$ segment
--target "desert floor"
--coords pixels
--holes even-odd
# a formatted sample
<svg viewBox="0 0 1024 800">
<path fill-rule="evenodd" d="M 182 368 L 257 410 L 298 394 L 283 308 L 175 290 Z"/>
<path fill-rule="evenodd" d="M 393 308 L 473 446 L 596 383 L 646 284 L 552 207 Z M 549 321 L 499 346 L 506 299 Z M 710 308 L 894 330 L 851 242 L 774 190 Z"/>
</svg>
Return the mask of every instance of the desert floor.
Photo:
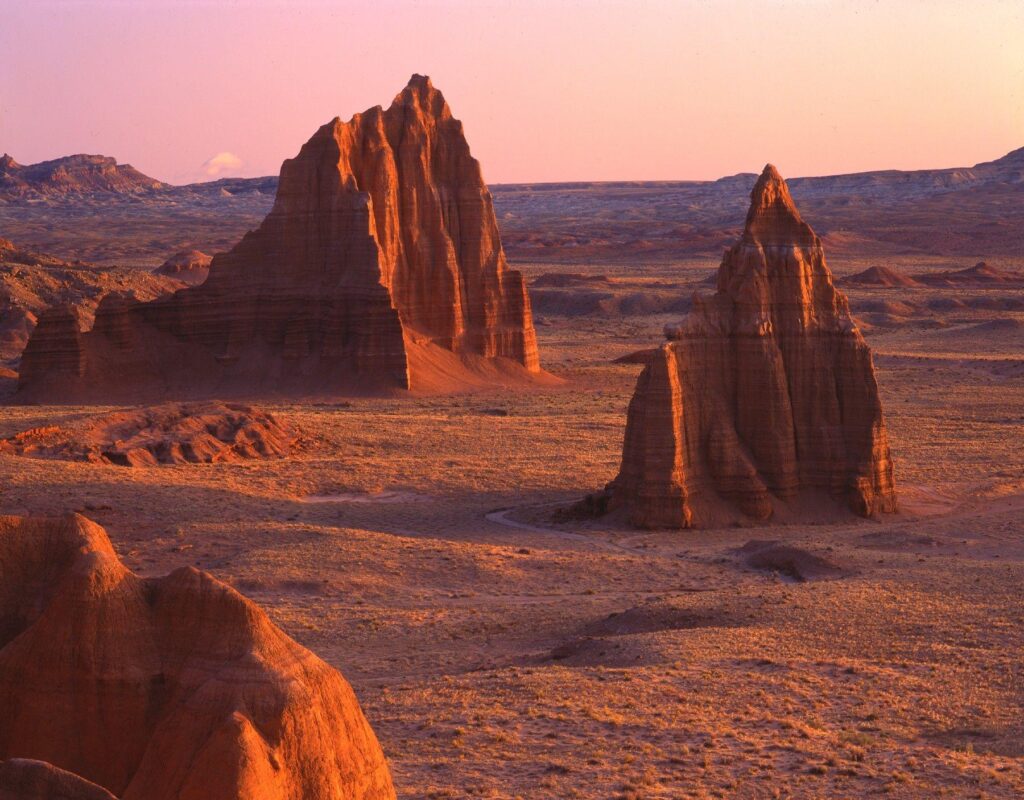
<svg viewBox="0 0 1024 800">
<path fill-rule="evenodd" d="M 844 520 L 831 525 L 644 532 L 602 523 L 574 524 L 552 522 L 553 510 L 603 486 L 617 471 L 627 404 L 639 365 L 611 364 L 612 358 L 659 343 L 661 326 L 680 314 L 537 313 L 543 363 L 567 382 L 562 387 L 458 396 L 264 405 L 301 432 L 301 451 L 285 460 L 137 469 L 0 455 L 0 501 L 7 514 L 80 511 L 104 525 L 128 566 L 152 576 L 188 563 L 207 569 L 262 605 L 284 630 L 341 670 L 353 685 L 389 759 L 403 798 L 861 798 L 1012 798 L 1024 793 L 1024 314 L 997 310 L 998 290 L 852 290 L 853 307 L 872 308 L 866 335 L 874 350 L 904 511 L 885 520 Z M 842 575 L 806 583 L 744 567 L 734 550 L 753 539 L 780 539 L 834 562 Z M 636 283 L 682 280 L 689 291 L 717 265 L 704 261 L 643 270 L 526 265 L 527 273 L 591 270 Z M 104 410 L 97 408 L 27 407 L 0 410 L 0 436 Z M 937 314 L 927 302 L 939 296 L 966 299 Z M 841 275 L 867 266 L 851 260 L 831 265 Z"/>
</svg>

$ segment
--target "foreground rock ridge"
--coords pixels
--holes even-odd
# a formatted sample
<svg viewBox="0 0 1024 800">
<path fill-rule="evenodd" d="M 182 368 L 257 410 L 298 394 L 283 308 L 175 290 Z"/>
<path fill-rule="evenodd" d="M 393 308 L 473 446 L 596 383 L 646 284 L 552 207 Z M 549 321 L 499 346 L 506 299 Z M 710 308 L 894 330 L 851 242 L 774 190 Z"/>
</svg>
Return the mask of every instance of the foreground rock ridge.
<svg viewBox="0 0 1024 800">
<path fill-rule="evenodd" d="M 670 340 L 655 352 L 640 376 L 629 408 L 621 470 L 611 487 L 609 509 L 626 508 L 634 524 L 647 527 L 692 527 L 787 516 L 804 519 L 834 515 L 837 502 L 864 516 L 896 510 L 893 469 L 870 351 L 851 317 L 846 297 L 834 287 L 820 240 L 800 216 L 778 171 L 768 164 L 755 185 L 742 238 L 726 252 L 719 271 L 717 293 L 710 298 L 694 297 L 694 311 L 678 326 L 665 331 Z"/>
<path fill-rule="evenodd" d="M 205 573 L 186 566 L 160 579 L 140 579 L 119 562 L 103 529 L 79 515 L 57 519 L 0 518 L 0 782 L 24 788 L 19 797 L 117 797 L 127 800 L 287 800 L 303 797 L 342 800 L 383 800 L 396 797 L 384 755 L 347 682 L 340 674 L 289 638 L 254 604 Z"/>
<path fill-rule="evenodd" d="M 230 252 L 214 257 L 206 282 L 151 303 L 137 303 L 110 296 L 98 309 L 93 330 L 83 334 L 65 310 L 43 315 L 23 357 L 19 392 L 29 399 L 134 399 L 140 396 L 238 392 L 287 393 L 356 388 L 417 388 L 417 363 L 434 363 L 440 350 L 468 360 L 503 358 L 527 374 L 539 371 L 535 332 L 522 274 L 509 269 L 500 242 L 491 197 L 457 119 L 427 77 L 415 76 L 387 110 L 376 107 L 345 122 L 336 119 L 324 126 L 282 167 L 275 205 L 258 229 L 246 235 Z"/>
</svg>

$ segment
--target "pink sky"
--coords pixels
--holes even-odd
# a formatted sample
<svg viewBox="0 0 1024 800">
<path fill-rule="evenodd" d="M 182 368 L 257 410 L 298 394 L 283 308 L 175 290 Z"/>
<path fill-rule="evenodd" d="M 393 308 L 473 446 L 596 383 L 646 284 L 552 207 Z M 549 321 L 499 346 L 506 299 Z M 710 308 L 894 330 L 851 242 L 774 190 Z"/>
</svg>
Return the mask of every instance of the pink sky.
<svg viewBox="0 0 1024 800">
<path fill-rule="evenodd" d="M 674 2 L 369 0 L 354 2 L 206 0 L 0 0 L 0 148 L 24 164 L 77 152 L 110 154 L 153 176 L 176 184 L 215 176 L 275 174 L 322 122 L 389 102 L 414 72 L 427 73 L 445 94 L 490 182 L 645 179 L 704 179 L 757 169 L 770 160 L 789 176 L 881 169 L 973 165 L 1024 145 L 1024 3 L 932 0 L 678 0 Z"/>
</svg>

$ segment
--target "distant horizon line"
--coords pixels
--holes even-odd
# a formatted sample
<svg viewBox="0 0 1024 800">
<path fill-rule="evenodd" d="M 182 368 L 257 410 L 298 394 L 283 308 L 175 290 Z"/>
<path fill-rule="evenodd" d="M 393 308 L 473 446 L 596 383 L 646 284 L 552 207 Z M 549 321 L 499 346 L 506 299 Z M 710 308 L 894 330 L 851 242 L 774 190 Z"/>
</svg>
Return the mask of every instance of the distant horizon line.
<svg viewBox="0 0 1024 800">
<path fill-rule="evenodd" d="M 595 179 L 525 180 L 484 182 L 489 187 L 530 186 L 550 186 L 594 184 L 606 185 L 655 184 L 706 184 L 744 177 L 757 178 L 758 171 L 741 171 L 723 175 L 716 178 L 641 178 Z M 253 181 L 279 178 L 279 174 L 232 175 L 182 183 L 167 181 L 144 172 L 130 163 L 118 161 L 116 156 L 79 152 L 28 163 L 18 162 L 9 152 L 0 153 L 0 159 L 9 158 L 21 167 L 28 168 L 82 156 L 114 160 L 116 166 L 134 169 L 145 177 L 171 188 L 210 185 L 233 180 Z M 886 173 L 915 173 L 948 171 L 962 169 L 973 169 L 998 162 L 1017 153 L 1024 153 L 1024 145 L 1010 150 L 998 157 L 968 165 L 939 166 L 910 169 L 891 168 L 877 168 L 858 171 L 785 176 L 786 181 L 822 178 L 838 178 L 859 175 Z"/>
</svg>

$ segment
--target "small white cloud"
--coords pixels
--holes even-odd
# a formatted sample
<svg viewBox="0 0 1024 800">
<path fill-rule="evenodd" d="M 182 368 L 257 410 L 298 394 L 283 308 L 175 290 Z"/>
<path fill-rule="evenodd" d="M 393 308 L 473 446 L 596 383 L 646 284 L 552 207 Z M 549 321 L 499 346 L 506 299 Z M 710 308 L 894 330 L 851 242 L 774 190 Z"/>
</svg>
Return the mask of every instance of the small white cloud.
<svg viewBox="0 0 1024 800">
<path fill-rule="evenodd" d="M 233 153 L 225 151 L 217 154 L 203 163 L 200 170 L 208 177 L 217 177 L 227 173 L 233 173 L 240 169 L 243 165 L 243 161 Z"/>
</svg>

